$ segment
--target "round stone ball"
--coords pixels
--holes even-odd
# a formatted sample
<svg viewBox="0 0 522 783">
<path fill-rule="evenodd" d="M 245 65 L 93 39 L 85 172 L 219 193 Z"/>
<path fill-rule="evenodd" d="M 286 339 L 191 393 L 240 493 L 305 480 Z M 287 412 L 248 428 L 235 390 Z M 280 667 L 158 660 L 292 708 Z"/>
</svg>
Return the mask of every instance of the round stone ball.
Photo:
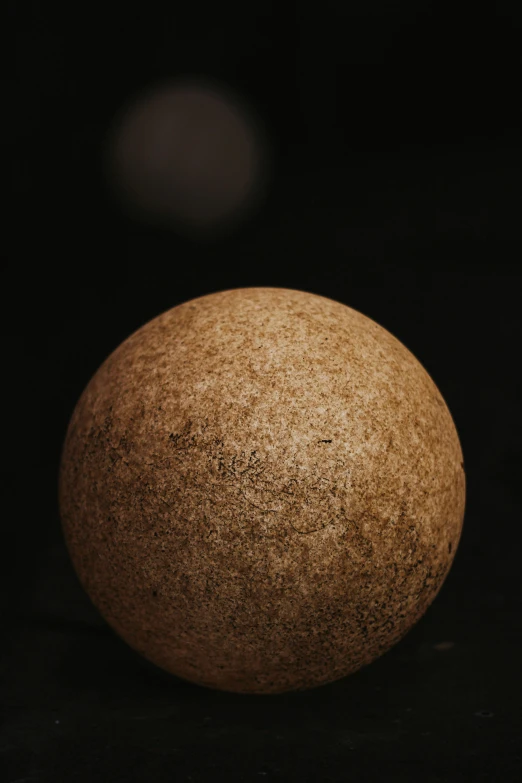
<svg viewBox="0 0 522 783">
<path fill-rule="evenodd" d="M 461 534 L 465 500 L 465 480 L 460 443 L 450 412 L 432 379 L 411 352 L 381 326 L 348 306 L 311 293 L 273 288 L 245 288 L 210 294 L 175 307 L 141 327 L 108 357 L 86 387 L 73 413 L 64 444 L 59 489 L 63 528 L 72 560 L 86 591 L 112 628 L 145 658 L 174 675 L 210 688 L 247 693 L 270 693 L 307 689 L 345 676 L 376 659 L 405 635 L 431 604 L 449 571 Z"/>
</svg>

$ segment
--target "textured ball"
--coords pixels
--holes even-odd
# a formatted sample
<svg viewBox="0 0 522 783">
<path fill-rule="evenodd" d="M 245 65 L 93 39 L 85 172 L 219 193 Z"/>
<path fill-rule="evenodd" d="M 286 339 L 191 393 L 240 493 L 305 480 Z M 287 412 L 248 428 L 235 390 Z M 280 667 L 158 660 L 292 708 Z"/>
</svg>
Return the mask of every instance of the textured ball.
<svg viewBox="0 0 522 783">
<path fill-rule="evenodd" d="M 241 692 L 276 692 L 314 687 L 351 673 L 386 651 L 412 627 L 434 599 L 450 568 L 461 533 L 465 498 L 465 481 L 460 444 L 451 415 L 433 381 L 413 355 L 381 326 L 345 305 L 309 293 L 271 288 L 252 288 L 220 292 L 182 304 L 152 320 L 123 342 L 100 367 L 77 404 L 65 439 L 60 478 L 60 507 L 69 552 L 85 589 L 111 626 L 135 649 L 166 671 L 208 687 Z"/>
</svg>

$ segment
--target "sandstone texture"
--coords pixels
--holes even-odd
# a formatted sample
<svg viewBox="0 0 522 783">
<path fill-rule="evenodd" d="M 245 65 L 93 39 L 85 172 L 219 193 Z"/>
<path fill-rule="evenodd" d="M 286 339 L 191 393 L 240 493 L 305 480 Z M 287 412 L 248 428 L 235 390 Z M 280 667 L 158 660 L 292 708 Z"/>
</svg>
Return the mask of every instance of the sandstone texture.
<svg viewBox="0 0 522 783">
<path fill-rule="evenodd" d="M 140 328 L 109 356 L 89 383 L 75 408 L 64 444 L 60 480 L 60 507 L 66 540 L 77 573 L 91 599 L 118 634 L 146 658 L 175 675 L 212 688 L 241 692 L 267 693 L 309 688 L 343 677 L 375 659 L 400 639 L 425 612 L 447 576 L 461 535 L 465 498 L 463 458 L 454 422 L 434 382 L 413 355 L 381 326 L 345 305 L 310 293 L 276 288 L 248 288 L 211 294 L 177 306 Z"/>
</svg>

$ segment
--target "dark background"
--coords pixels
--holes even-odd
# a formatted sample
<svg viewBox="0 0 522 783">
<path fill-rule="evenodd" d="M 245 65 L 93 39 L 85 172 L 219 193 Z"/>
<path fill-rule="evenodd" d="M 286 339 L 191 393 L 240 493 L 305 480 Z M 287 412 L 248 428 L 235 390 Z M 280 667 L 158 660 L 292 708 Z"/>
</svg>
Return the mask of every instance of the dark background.
<svg viewBox="0 0 522 783">
<path fill-rule="evenodd" d="M 7 163 L 13 203 L 21 220 L 15 258 L 17 318 L 11 322 L 8 341 L 16 371 L 11 373 L 22 415 L 16 418 L 14 509 L 3 524 L 8 535 L 2 675 L 3 726 L 0 736 L 0 779 L 8 781 L 208 781 L 221 777 L 241 781 L 450 780 L 515 781 L 522 770 L 520 661 L 522 650 L 520 555 L 521 384 L 520 361 L 522 111 L 520 82 L 522 18 L 508 3 L 495 3 L 495 11 L 459 18 L 455 10 L 424 2 L 269 3 L 257 1 L 237 7 L 193 2 L 119 7 L 48 3 L 7 3 L 15 51 L 9 95 Z M 99 364 L 124 338 L 150 318 L 187 299 L 222 289 L 254 285 L 299 288 L 338 299 L 378 321 L 408 346 L 433 376 L 453 413 L 461 438 L 469 484 L 464 535 L 452 570 L 435 604 L 402 643 L 369 667 L 342 681 L 309 692 L 265 697 L 217 693 L 165 676 L 140 660 L 106 628 L 77 583 L 61 537 L 56 492 L 60 448 L 77 398 Z M 264 120 L 273 152 L 272 177 L 266 200 L 249 220 L 221 240 L 184 236 L 128 218 L 108 193 L 103 174 L 103 143 L 113 117 L 136 91 L 181 74 L 213 76 L 241 92 Z"/>
</svg>

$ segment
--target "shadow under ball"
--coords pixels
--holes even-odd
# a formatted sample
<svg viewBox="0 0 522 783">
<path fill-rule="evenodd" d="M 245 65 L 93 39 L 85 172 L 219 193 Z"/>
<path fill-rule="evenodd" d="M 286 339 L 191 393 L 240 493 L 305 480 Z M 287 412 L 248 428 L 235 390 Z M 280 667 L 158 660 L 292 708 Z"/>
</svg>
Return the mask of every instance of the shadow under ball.
<svg viewBox="0 0 522 783">
<path fill-rule="evenodd" d="M 196 683 L 222 690 L 265 693 L 311 688 L 350 674 L 386 651 L 416 623 L 436 596 L 451 566 L 461 533 L 465 500 L 465 481 L 460 443 L 451 415 L 435 384 L 413 355 L 380 325 L 341 303 L 308 293 L 274 288 L 249 288 L 216 293 L 184 303 L 155 318 L 129 337 L 107 358 L 85 389 L 72 416 L 63 450 L 59 491 L 63 527 L 72 560 L 86 591 L 111 626 L 138 652 L 165 670 Z"/>
</svg>

